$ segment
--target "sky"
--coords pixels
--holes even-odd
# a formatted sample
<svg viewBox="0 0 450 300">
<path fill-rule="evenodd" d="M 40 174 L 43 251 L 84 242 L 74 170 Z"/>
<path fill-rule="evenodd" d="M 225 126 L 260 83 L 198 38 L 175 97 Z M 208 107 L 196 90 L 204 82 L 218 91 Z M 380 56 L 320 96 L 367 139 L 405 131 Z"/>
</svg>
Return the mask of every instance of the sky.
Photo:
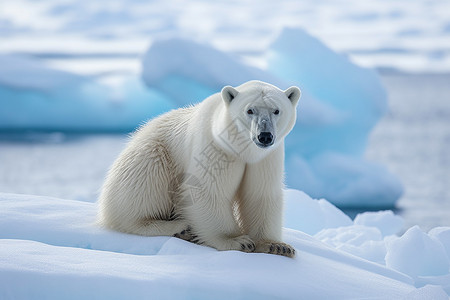
<svg viewBox="0 0 450 300">
<path fill-rule="evenodd" d="M 71 0 L 61 1 L 47 0 L 41 1 L 19 0 L 0 2 L 0 53 L 27 53 L 46 59 L 52 66 L 84 74 L 117 71 L 137 73 L 140 69 L 138 58 L 156 38 L 181 37 L 212 45 L 217 48 L 237 55 L 247 62 L 265 68 L 267 58 L 267 48 L 284 27 L 302 28 L 317 37 L 334 50 L 349 56 L 351 60 L 363 66 L 399 70 L 416 73 L 431 72 L 445 73 L 450 71 L 450 1 L 407 0 L 351 1 L 346 0 L 322 1 L 220 1 L 193 0 L 187 5 L 182 0 L 130 1 L 122 0 L 105 2 L 100 0 L 85 2 Z"/>
</svg>

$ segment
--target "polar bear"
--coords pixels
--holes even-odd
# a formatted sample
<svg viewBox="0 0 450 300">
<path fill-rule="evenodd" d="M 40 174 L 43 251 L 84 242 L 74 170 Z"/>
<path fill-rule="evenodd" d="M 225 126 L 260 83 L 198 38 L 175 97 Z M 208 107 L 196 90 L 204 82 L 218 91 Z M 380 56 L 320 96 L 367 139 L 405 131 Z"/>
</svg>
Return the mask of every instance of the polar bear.
<svg viewBox="0 0 450 300">
<path fill-rule="evenodd" d="M 173 236 L 222 250 L 238 250 L 246 252 L 272 253 L 290 257 L 295 255 L 294 248 L 282 242 L 283 181 L 284 163 L 284 139 L 294 126 L 296 119 L 296 108 L 301 92 L 295 85 L 283 91 L 272 85 L 259 81 L 250 81 L 237 87 L 225 86 L 221 92 L 213 95 L 196 105 L 171 111 L 150 121 L 134 134 L 126 148 L 113 164 L 103 185 L 99 201 L 99 222 L 105 227 L 122 232 L 147 236 Z"/>
</svg>

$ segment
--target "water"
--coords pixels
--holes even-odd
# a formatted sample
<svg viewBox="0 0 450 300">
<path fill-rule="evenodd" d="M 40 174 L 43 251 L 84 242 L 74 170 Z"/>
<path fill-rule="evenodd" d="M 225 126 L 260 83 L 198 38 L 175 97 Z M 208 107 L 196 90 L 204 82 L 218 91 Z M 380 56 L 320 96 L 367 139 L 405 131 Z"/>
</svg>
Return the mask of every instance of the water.
<svg viewBox="0 0 450 300">
<path fill-rule="evenodd" d="M 45 134 L 41 133 L 24 135 L 8 134 L 0 134 L 0 192 L 7 192 L 51 196 L 66 199 L 73 199 L 91 202 L 95 202 L 102 183 L 109 167 L 115 158 L 125 146 L 126 140 L 125 135 L 70 135 L 58 133 Z"/>
<path fill-rule="evenodd" d="M 398 203 L 397 210 L 405 219 L 405 228 L 418 224 L 425 230 L 438 226 L 450 226 L 450 75 L 419 75 L 383 74 L 382 78 L 390 97 L 390 112 L 377 126 L 371 136 L 367 152 L 368 159 L 383 163 L 404 182 L 405 193 Z M 59 133 L 18 135 L 0 134 L 0 192 L 6 192 L 44 195 L 92 202 L 96 200 L 100 188 L 109 166 L 124 147 L 127 139 L 125 135 L 68 135 Z"/>
<path fill-rule="evenodd" d="M 436 226 L 450 226 L 450 75 L 423 75 L 383 74 L 382 79 L 389 95 L 390 112 L 378 125 L 372 133 L 367 153 L 369 158 L 387 165 L 392 172 L 401 178 L 405 188 L 405 193 L 398 203 L 398 212 L 405 218 L 406 228 L 418 223 L 422 229 L 427 230 Z"/>
</svg>

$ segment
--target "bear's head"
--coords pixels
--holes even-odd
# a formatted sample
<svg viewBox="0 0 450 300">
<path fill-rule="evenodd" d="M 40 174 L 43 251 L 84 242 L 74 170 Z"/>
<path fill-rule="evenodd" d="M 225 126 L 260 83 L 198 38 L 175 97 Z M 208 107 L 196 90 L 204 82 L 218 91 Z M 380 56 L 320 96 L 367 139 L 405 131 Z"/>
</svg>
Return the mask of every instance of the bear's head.
<svg viewBox="0 0 450 300">
<path fill-rule="evenodd" d="M 286 135 L 292 130 L 296 120 L 296 107 L 301 94 L 300 89 L 294 86 L 283 91 L 272 85 L 259 81 L 250 81 L 235 88 L 230 86 L 226 86 L 222 89 L 221 94 L 222 99 L 225 104 L 229 122 L 234 126 L 228 127 L 227 141 L 231 149 L 241 156 L 248 157 L 244 160 L 257 160 L 263 157 L 273 149 L 282 144 Z"/>
</svg>

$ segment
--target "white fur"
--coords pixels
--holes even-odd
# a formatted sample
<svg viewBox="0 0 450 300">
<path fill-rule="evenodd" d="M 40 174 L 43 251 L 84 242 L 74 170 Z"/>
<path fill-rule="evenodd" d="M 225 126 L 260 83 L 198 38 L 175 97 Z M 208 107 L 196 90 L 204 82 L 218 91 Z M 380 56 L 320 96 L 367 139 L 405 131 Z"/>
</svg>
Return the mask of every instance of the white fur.
<svg viewBox="0 0 450 300">
<path fill-rule="evenodd" d="M 235 88 L 225 87 L 222 93 L 214 94 L 196 106 L 175 110 L 153 119 L 135 133 L 128 145 L 112 166 L 105 181 L 99 201 L 99 220 L 102 225 L 118 231 L 149 236 L 165 235 L 172 236 L 189 227 L 202 243 L 220 250 L 242 250 L 245 244 L 266 241 L 281 242 L 283 192 L 284 138 L 294 126 L 296 115 L 295 110 L 300 91 L 294 87 L 284 92 L 274 86 L 258 81 L 252 81 Z M 263 111 L 278 109 L 281 113 L 272 116 L 275 140 L 271 147 L 259 148 L 252 140 L 255 134 L 247 109 L 254 106 Z"/>
</svg>

